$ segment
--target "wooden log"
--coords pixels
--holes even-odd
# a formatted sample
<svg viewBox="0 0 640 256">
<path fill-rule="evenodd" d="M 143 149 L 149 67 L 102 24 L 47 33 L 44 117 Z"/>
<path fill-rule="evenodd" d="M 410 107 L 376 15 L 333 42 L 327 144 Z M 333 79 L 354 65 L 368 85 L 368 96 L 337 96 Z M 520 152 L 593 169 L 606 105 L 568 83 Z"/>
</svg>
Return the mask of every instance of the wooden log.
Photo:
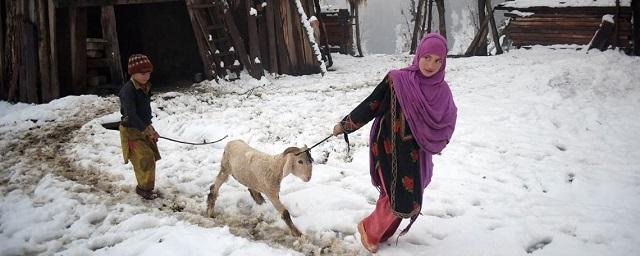
<svg viewBox="0 0 640 256">
<path fill-rule="evenodd" d="M 364 57 L 361 45 L 361 36 L 359 18 L 359 5 L 358 7 L 357 3 L 353 9 L 355 13 L 354 17 L 355 21 L 356 31 L 356 43 L 357 49 L 359 54 L 358 57 Z"/>
<path fill-rule="evenodd" d="M 56 0 L 56 7 L 61 8 L 68 8 L 87 7 L 91 7 L 112 5 L 137 4 L 155 3 L 170 2 L 175 2 L 180 0 Z"/>
<path fill-rule="evenodd" d="M 631 4 L 633 9 L 633 19 L 635 22 L 633 26 L 632 40 L 633 42 L 633 52 L 636 56 L 640 56 L 640 0 L 632 0 Z"/>
<path fill-rule="evenodd" d="M 421 30 L 419 21 L 421 20 L 423 6 L 425 2 L 425 0 L 419 0 L 418 6 L 416 10 L 416 13 L 414 21 L 414 25 L 411 42 L 410 49 L 410 54 L 415 54 L 416 49 L 417 45 L 419 30 Z"/>
<path fill-rule="evenodd" d="M 283 13 L 282 9 L 283 1 L 281 0 L 275 0 L 274 15 L 276 27 L 276 38 L 278 50 L 278 54 L 279 68 L 281 73 L 288 74 L 291 66 L 291 61 L 289 53 L 286 46 L 287 40 L 287 36 L 289 33 L 285 22 Z"/>
<path fill-rule="evenodd" d="M 198 48 L 198 51 L 202 62 L 203 68 L 203 72 L 206 78 L 210 80 L 214 78 L 214 72 L 210 68 L 212 64 L 208 56 L 209 56 L 208 49 L 205 37 L 201 29 L 202 25 L 196 17 L 197 10 L 191 8 L 187 8 L 192 27 Z M 193 3 L 194 0 L 187 0 L 187 6 Z"/>
<path fill-rule="evenodd" d="M 21 63 L 21 51 L 23 35 L 22 22 L 21 20 L 23 16 L 23 4 L 24 0 L 18 0 L 14 1 L 6 1 L 7 7 L 7 43 L 9 58 L 8 65 L 9 65 L 7 74 L 8 78 L 7 87 L 8 85 L 7 100 L 13 102 L 18 101 L 18 85 L 19 71 Z"/>
<path fill-rule="evenodd" d="M 4 65 L 5 60 L 5 56 L 4 51 L 5 53 L 4 44 L 5 22 L 3 17 L 5 17 L 4 13 L 3 9 L 4 11 L 5 6 L 3 2 L 0 2 L 0 100 L 6 100 L 6 95 L 5 78 L 6 80 Z"/>
<path fill-rule="evenodd" d="M 48 0 L 47 11 L 48 16 L 49 34 L 49 40 L 50 52 L 49 56 L 50 64 L 50 95 L 51 99 L 55 99 L 60 97 L 60 86 L 58 72 L 57 42 L 56 35 L 56 19 L 57 21 L 56 13 L 56 9 L 53 0 Z"/>
<path fill-rule="evenodd" d="M 110 69 L 111 84 L 116 85 L 123 85 L 124 83 L 123 66 L 122 68 L 121 56 L 119 46 L 119 41 L 117 33 L 115 12 L 114 10 L 114 6 L 111 5 L 107 6 L 103 6 L 101 9 L 101 21 L 103 36 L 109 43 L 106 47 L 105 52 L 107 56 L 106 57 L 110 60 L 109 71 Z"/>
<path fill-rule="evenodd" d="M 225 10 L 223 14 L 223 20 L 231 38 L 233 44 L 237 46 L 235 50 L 237 51 L 239 59 L 241 63 L 248 71 L 251 76 L 256 79 L 260 79 L 261 74 L 252 68 L 251 62 L 249 60 L 249 56 L 246 51 L 244 45 L 245 47 L 244 41 L 240 35 L 238 28 L 236 27 L 234 19 L 230 11 Z"/>
<path fill-rule="evenodd" d="M 37 5 L 36 9 L 38 13 L 38 21 L 37 25 L 38 31 L 38 51 L 41 91 L 42 102 L 48 102 L 54 99 L 52 95 L 51 76 L 50 72 L 51 72 L 50 60 L 49 55 L 51 51 L 50 47 L 48 15 L 48 0 L 37 0 Z"/>
<path fill-rule="evenodd" d="M 327 68 L 332 66 L 333 64 L 330 48 L 329 43 L 326 26 L 325 23 L 325 18 L 322 17 L 322 11 L 319 2 L 319 0 L 312 0 L 314 1 L 314 5 L 316 9 L 316 16 L 320 24 L 320 30 L 322 41 L 322 43 L 324 47 L 323 56 L 326 56 L 327 62 L 326 66 Z"/>
<path fill-rule="evenodd" d="M 494 45 L 496 49 L 496 55 L 498 54 L 502 54 L 503 52 L 499 41 L 497 28 L 494 16 L 493 8 L 491 2 L 491 0 L 485 0 L 485 3 L 487 11 L 487 15 L 490 22 L 492 35 L 494 43 Z"/>
<path fill-rule="evenodd" d="M 436 2 L 438 12 L 439 20 L 439 31 L 442 36 L 446 39 L 447 37 L 445 19 L 445 7 L 444 0 L 435 0 Z"/>
<path fill-rule="evenodd" d="M 477 46 L 474 50 L 473 55 L 478 56 L 486 56 L 487 54 L 487 45 L 486 36 L 485 34 L 485 38 L 481 38 L 484 40 L 479 40 Z M 486 18 L 485 10 L 486 8 L 486 0 L 478 0 L 477 2 L 478 10 L 478 24 L 483 24 Z M 481 29 L 478 30 L 481 31 Z"/>
<path fill-rule="evenodd" d="M 276 42 L 275 28 L 274 9 L 275 5 L 274 4 L 274 0 L 266 0 L 267 4 L 265 9 L 266 19 L 266 24 L 268 37 L 269 53 L 269 65 L 271 73 L 279 73 L 277 53 Z"/>
<path fill-rule="evenodd" d="M 431 33 L 432 31 L 432 27 L 431 29 L 432 24 L 432 20 L 433 12 L 432 13 L 433 1 L 435 0 L 428 0 L 429 2 L 427 11 L 428 15 L 427 28 L 427 33 Z"/>
<path fill-rule="evenodd" d="M 468 48 L 465 52 L 464 56 L 484 56 L 487 54 L 486 39 L 488 32 L 488 25 L 489 19 L 485 18 L 480 25 L 479 29 L 473 39 Z M 481 9 L 482 10 L 485 8 Z"/>
<path fill-rule="evenodd" d="M 256 15 L 251 15 L 249 10 L 253 7 L 253 0 L 244 0 L 247 7 L 246 13 L 247 15 L 248 28 L 248 32 L 250 63 L 255 76 L 260 77 L 264 75 L 263 67 L 261 63 L 256 63 L 256 59 L 257 59 L 261 56 L 260 51 L 260 45 L 258 41 L 257 19 Z"/>
<path fill-rule="evenodd" d="M 19 93 L 21 102 L 36 103 L 41 103 L 38 94 L 38 63 L 37 32 L 37 28 L 35 24 L 37 21 L 35 6 L 35 1 L 24 1 L 23 32 L 23 44 L 21 51 L 22 65 L 20 66 L 19 83 Z"/>
<path fill-rule="evenodd" d="M 70 8 L 69 11 L 71 45 L 71 74 L 72 76 L 71 93 L 77 95 L 84 93 L 86 90 L 87 59 L 86 52 L 87 26 L 87 17 L 86 8 L 81 7 L 79 8 Z"/>
</svg>

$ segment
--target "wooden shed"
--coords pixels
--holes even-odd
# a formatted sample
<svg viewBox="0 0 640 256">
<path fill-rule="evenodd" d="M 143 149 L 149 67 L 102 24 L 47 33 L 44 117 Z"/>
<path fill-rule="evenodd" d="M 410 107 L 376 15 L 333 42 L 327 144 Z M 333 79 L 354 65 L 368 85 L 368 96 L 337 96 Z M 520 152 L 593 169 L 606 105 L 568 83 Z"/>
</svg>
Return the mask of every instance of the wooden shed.
<svg viewBox="0 0 640 256">
<path fill-rule="evenodd" d="M 328 43 L 331 47 L 331 51 L 338 52 L 344 54 L 353 54 L 354 50 L 353 45 L 353 17 L 347 9 L 327 9 L 322 11 L 321 16 L 325 26 L 327 35 Z"/>
<path fill-rule="evenodd" d="M 126 70 L 127 58 L 134 53 L 143 53 L 149 56 L 155 67 L 152 82 L 156 84 L 170 84 L 181 81 L 190 82 L 203 79 L 236 79 L 244 69 L 253 77 L 259 78 L 266 70 L 273 73 L 300 75 L 320 72 L 321 63 L 315 56 L 314 46 L 309 38 L 302 17 L 315 15 L 317 0 L 81 0 L 8 0 L 0 5 L 0 100 L 42 103 L 64 96 L 100 92 L 116 92 L 128 77 Z"/>
<path fill-rule="evenodd" d="M 617 1 L 613 0 L 554 1 L 550 0 L 541 1 L 523 0 L 507 1 L 498 5 L 495 9 L 507 11 L 504 15 L 510 19 L 504 33 L 512 42 L 514 46 L 567 44 L 588 45 L 599 28 L 605 15 L 612 15 L 615 22 L 615 31 L 609 40 L 614 45 L 624 48 L 630 48 L 633 40 L 632 33 L 632 12 L 630 0 Z"/>
</svg>

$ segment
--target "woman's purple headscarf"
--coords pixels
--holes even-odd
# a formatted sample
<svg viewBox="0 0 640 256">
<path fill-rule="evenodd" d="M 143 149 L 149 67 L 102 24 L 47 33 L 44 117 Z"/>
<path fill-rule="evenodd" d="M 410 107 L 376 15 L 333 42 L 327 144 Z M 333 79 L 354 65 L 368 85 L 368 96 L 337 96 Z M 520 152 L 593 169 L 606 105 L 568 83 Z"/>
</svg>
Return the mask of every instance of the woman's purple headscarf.
<svg viewBox="0 0 640 256">
<path fill-rule="evenodd" d="M 417 49 L 411 65 L 405 68 L 391 71 L 389 75 L 393 82 L 395 93 L 414 138 L 420 147 L 420 160 L 421 182 L 423 190 L 429 184 L 432 174 L 432 155 L 440 152 L 448 143 L 454 131 L 457 115 L 457 110 L 448 84 L 444 81 L 446 64 L 447 46 L 446 39 L 435 33 L 429 33 L 422 39 Z M 438 72 L 430 77 L 424 77 L 419 68 L 419 60 L 427 54 L 434 54 L 440 57 L 442 61 L 442 65 Z"/>
</svg>

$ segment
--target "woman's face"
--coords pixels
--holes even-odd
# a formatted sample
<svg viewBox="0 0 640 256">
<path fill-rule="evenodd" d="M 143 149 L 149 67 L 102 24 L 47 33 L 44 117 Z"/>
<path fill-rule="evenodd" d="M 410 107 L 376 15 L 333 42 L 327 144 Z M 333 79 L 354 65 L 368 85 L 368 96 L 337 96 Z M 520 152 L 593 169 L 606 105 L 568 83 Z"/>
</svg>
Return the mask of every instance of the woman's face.
<svg viewBox="0 0 640 256">
<path fill-rule="evenodd" d="M 430 77 L 432 76 L 439 71 L 442 65 L 442 59 L 438 56 L 434 54 L 427 54 L 420 58 L 419 63 L 419 68 L 422 74 L 426 77 Z"/>
</svg>

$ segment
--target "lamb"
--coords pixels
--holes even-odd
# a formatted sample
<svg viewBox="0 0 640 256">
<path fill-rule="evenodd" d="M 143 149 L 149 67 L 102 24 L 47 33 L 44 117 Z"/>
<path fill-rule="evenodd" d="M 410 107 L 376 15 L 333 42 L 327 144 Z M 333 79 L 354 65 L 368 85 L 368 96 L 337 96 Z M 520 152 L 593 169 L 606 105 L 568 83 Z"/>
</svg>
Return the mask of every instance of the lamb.
<svg viewBox="0 0 640 256">
<path fill-rule="evenodd" d="M 293 223 L 288 211 L 279 199 L 280 184 L 282 179 L 288 175 L 293 174 L 305 182 L 310 181 L 312 174 L 312 164 L 313 160 L 307 149 L 306 144 L 303 148 L 291 147 L 285 149 L 283 153 L 275 155 L 270 155 L 259 151 L 251 147 L 242 140 L 234 140 L 226 144 L 221 162 L 221 168 L 214 183 L 210 187 L 210 192 L 207 198 L 207 216 L 211 218 L 214 217 L 214 208 L 220 187 L 228 178 L 230 174 L 240 183 L 248 187 L 251 196 L 257 204 L 261 204 L 265 201 L 261 194 L 265 194 L 280 214 L 294 236 L 301 236 L 302 234 Z"/>
</svg>

